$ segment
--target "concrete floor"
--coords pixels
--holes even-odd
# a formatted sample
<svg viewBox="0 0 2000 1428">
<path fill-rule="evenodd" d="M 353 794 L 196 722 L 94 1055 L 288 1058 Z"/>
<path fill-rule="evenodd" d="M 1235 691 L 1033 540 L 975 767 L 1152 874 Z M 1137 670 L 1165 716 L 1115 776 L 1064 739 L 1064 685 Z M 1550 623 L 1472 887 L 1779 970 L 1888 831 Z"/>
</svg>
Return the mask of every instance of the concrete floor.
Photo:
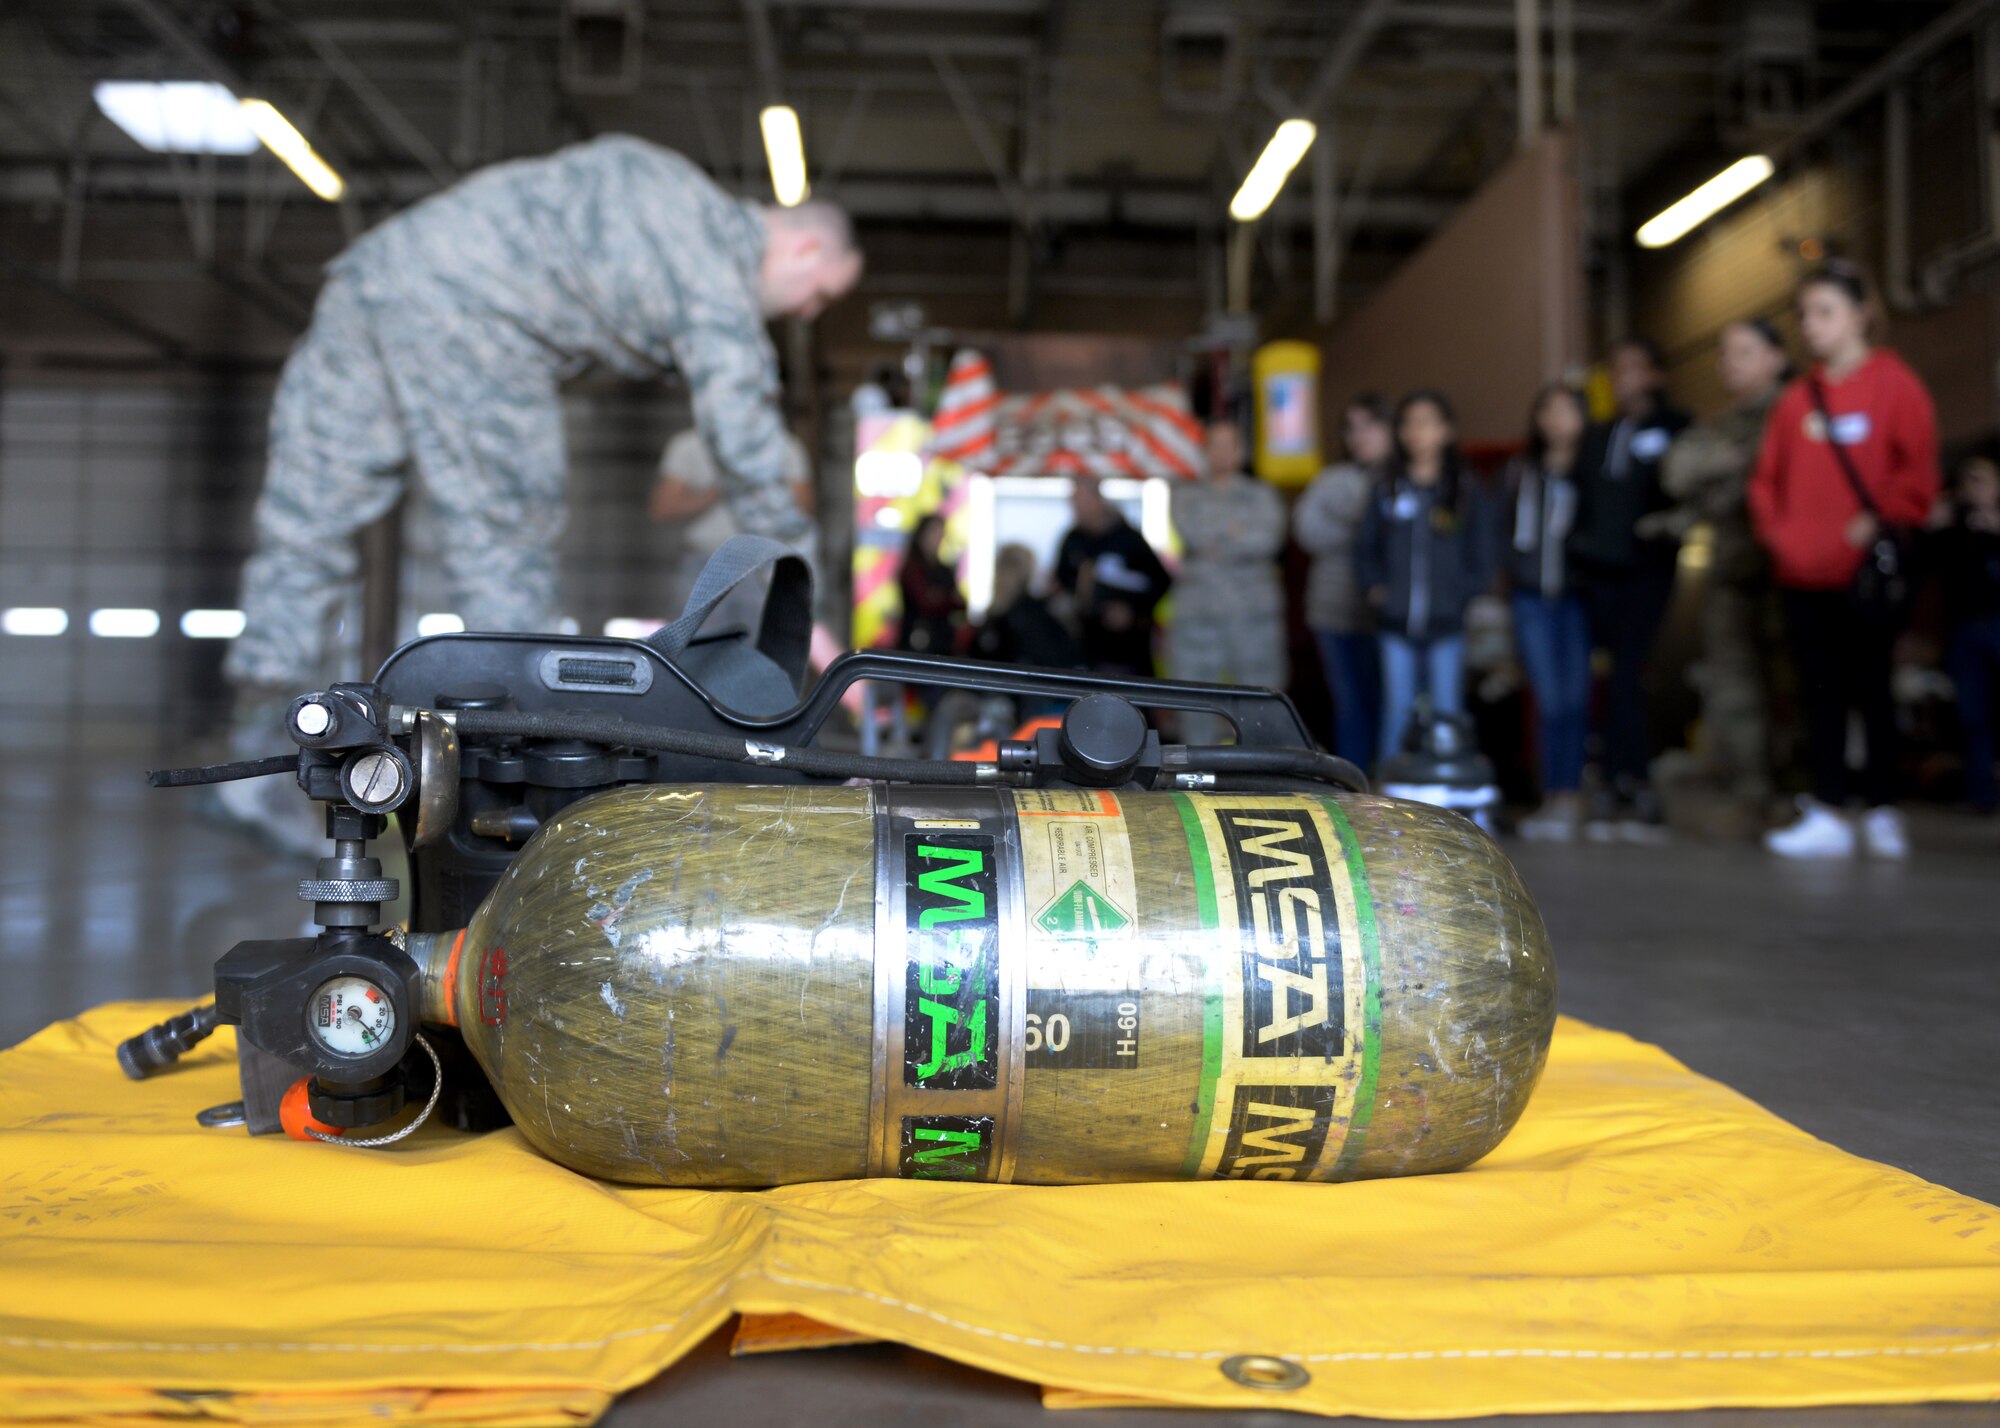
<svg viewBox="0 0 2000 1428">
<path fill-rule="evenodd" d="M 1541 904 L 1558 952 L 1564 1011 L 1651 1040 L 1821 1138 L 1987 1201 L 2000 1198 L 2000 825 L 1931 814 L 1914 820 L 1917 857 L 1908 865 L 1783 866 L 1751 848 L 1512 847 Z M 197 793 L 148 791 L 135 757 L 0 754 L 0 966 L 11 994 L 0 1000 L 0 1047 L 50 1021 L 111 998 L 202 996 L 211 962 L 239 938 L 289 935 L 303 912 L 291 895 L 303 868 L 200 821 Z M 1031 1387 L 887 1345 L 732 1362 L 720 1335 L 612 1411 L 612 1428 L 728 1420 L 737 1428 L 808 1421 L 820 1428 L 1028 1424 L 1048 1421 Z M 1491 1420 L 1502 1425 L 1783 1425 L 1966 1424 L 2000 1420 L 1992 1404 L 1930 1407 Z M 1194 1423 L 1184 1412 L 1103 1411 L 1087 1419 L 1114 1428 Z M 1207 1415 L 1217 1426 L 1299 1422 L 1290 1414 Z"/>
</svg>

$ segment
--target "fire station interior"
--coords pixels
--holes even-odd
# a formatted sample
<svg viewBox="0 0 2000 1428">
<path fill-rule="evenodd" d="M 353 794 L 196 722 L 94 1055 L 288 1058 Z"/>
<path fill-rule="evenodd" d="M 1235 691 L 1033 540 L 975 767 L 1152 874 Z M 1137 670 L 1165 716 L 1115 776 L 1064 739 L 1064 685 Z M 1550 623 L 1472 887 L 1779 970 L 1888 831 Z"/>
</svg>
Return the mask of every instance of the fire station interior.
<svg viewBox="0 0 2000 1428">
<path fill-rule="evenodd" d="M 2000 3 L 1970 0 L 16 0 L 0 6 L 0 1364 L 0 1421 L 885 1424 L 1277 1424 L 1280 1414 L 1714 1428 L 1990 1422 L 2000 1395 L 2000 794 Z M 419 1214 L 454 1185 L 520 1271 L 473 1278 L 474 1233 Z M 317 1249 L 392 1222 L 358 1300 Z M 720 549 L 756 566 L 704 622 L 702 565 Z"/>
</svg>

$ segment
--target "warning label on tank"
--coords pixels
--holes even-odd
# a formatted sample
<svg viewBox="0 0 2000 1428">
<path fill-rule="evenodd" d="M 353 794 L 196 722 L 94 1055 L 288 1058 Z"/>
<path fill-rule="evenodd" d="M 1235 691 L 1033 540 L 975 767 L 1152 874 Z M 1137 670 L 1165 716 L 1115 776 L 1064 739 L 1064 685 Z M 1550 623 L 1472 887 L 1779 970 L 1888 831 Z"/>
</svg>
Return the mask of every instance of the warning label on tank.
<svg viewBox="0 0 2000 1428">
<path fill-rule="evenodd" d="M 1139 1064 L 1143 1025 L 1135 921 L 1137 910 L 1132 855 L 1122 809 L 1115 794 L 1100 791 L 1022 790 L 1013 794 L 1021 832 L 1023 876 L 1029 919 L 1023 1066 L 1026 1071 L 1135 1069 Z"/>
<path fill-rule="evenodd" d="M 1000 1028 L 999 987 L 999 914 L 994 839 L 987 835 L 931 831 L 905 835 L 905 897 L 908 952 L 904 1005 L 904 1084 L 929 1090 L 988 1090 L 998 1085 L 997 1045 Z"/>
<path fill-rule="evenodd" d="M 1325 803 L 1307 796 L 1177 795 L 1194 869 L 1204 927 L 1235 935 L 1241 953 L 1211 980 L 1203 1075 L 1186 1173 L 1206 1178 L 1328 1178 L 1337 1170 L 1361 1096 L 1367 1057 L 1367 959 L 1346 849 Z"/>
<path fill-rule="evenodd" d="M 902 1178 L 979 1181 L 988 1179 L 994 1141 L 995 1118 L 988 1116 L 941 1116 L 903 1117 L 898 1175 Z"/>
</svg>

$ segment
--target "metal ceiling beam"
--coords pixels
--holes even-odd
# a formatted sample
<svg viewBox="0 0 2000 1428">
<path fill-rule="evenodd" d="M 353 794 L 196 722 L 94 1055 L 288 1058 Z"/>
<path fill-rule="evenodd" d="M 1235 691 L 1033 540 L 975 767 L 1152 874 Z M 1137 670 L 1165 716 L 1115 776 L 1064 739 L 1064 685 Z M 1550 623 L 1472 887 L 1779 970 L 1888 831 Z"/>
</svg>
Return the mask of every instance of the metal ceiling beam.
<svg viewBox="0 0 2000 1428">
<path fill-rule="evenodd" d="M 0 252 L 0 273 L 27 283 L 57 297 L 127 335 L 137 339 L 171 362 L 184 363 L 197 361 L 197 354 L 184 343 L 119 307 L 86 293 L 39 267 Z"/>
<path fill-rule="evenodd" d="M 1049 0 L 771 0 L 779 7 L 795 9 L 833 9 L 961 15 L 1006 15 L 1029 16 L 1038 15 L 1048 7 Z"/>
<path fill-rule="evenodd" d="M 177 14 L 159 0 L 124 0 L 126 7 L 134 12 L 162 41 L 208 78 L 239 95 L 246 93 L 248 88 L 244 77 L 187 28 Z"/>
<path fill-rule="evenodd" d="M 999 142 L 950 57 L 941 51 L 933 51 L 931 59 L 941 81 L 1016 223 L 1023 227 L 1033 227 L 1034 216 L 1027 196 L 1013 173 Z"/>
<path fill-rule="evenodd" d="M 1802 145 L 1824 133 L 1928 58 L 1932 53 L 1996 11 L 1999 0 L 1964 0 L 1900 45 L 1823 104 L 1811 111 L 1797 130 L 1788 136 L 1775 158 L 1794 152 Z"/>
<path fill-rule="evenodd" d="M 760 94 L 761 105 L 768 107 L 782 102 L 783 78 L 765 0 L 741 0 L 741 8 L 748 34 L 753 70 Z"/>
<path fill-rule="evenodd" d="M 1039 216 L 1047 223 L 1077 226 L 1123 225 L 1140 228 L 1185 228 L 1214 221 L 1217 204 L 1208 185 L 1119 185 L 1071 183 L 1038 197 Z M 1014 210 L 992 184 L 984 181 L 860 175 L 827 190 L 864 221 L 903 220 L 1003 224 L 1014 222 Z M 1342 219 L 1358 226 L 1409 232 L 1429 231 L 1458 207 L 1452 199 L 1411 193 L 1383 193 L 1350 198 Z M 179 200 L 179 187 L 169 169 L 155 161 L 93 160 L 86 179 L 92 198 Z M 48 204 L 62 201 L 68 160 L 49 157 L 26 163 L 0 162 L 0 205 Z M 373 174 L 385 201 L 412 202 L 435 191 L 429 175 L 415 166 L 378 169 Z M 258 182 L 245 165 L 218 171 L 215 190 L 222 201 L 242 202 Z"/>
<path fill-rule="evenodd" d="M 1315 77 L 1307 95 L 1303 112 L 1309 117 L 1324 114 L 1330 107 L 1337 91 L 1373 40 L 1396 4 L 1396 0 L 1365 0 L 1361 10 L 1347 26 Z"/>
<path fill-rule="evenodd" d="M 202 73 L 241 98 L 255 93 L 243 75 L 194 34 L 162 0 L 122 0 L 126 7 L 132 11 L 165 43 Z M 345 176 L 351 176 L 354 170 L 337 148 L 321 132 L 315 145 L 328 163 Z M 350 182 L 337 206 L 349 224 L 356 222 L 354 188 Z"/>
<path fill-rule="evenodd" d="M 381 132 L 430 172 L 440 188 L 455 182 L 461 171 L 444 156 L 421 129 L 409 120 L 329 34 L 304 27 L 303 36 L 316 55 L 362 105 Z"/>
</svg>

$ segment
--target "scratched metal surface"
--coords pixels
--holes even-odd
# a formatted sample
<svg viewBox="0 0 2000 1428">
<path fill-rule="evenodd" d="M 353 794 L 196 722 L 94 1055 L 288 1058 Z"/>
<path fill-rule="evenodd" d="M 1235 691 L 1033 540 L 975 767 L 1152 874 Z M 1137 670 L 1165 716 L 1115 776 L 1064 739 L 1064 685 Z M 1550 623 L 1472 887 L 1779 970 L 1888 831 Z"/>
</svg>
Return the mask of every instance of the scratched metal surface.
<svg viewBox="0 0 2000 1428">
<path fill-rule="evenodd" d="M 2000 827 L 1922 811 L 1914 820 L 1918 858 L 1908 866 L 1789 867 L 1742 848 L 1510 847 L 1547 920 L 1561 969 L 1563 1010 L 1652 1040 L 1818 1136 L 1985 1200 L 2000 1202 L 2000 959 L 1994 931 L 1994 871 L 2000 868 Z M 146 791 L 140 755 L 0 754 L 0 1046 L 104 999 L 198 995 L 212 960 L 239 938 L 290 935 L 304 910 L 291 899 L 300 867 L 200 821 L 192 794 Z M 720 1336 L 612 1410 L 611 1428 L 688 1423 L 856 1425 L 1018 1425 L 1081 1421 L 1044 1414 L 1033 1388 L 890 1345 L 730 1361 Z M 1494 1428 L 1759 1428 L 1971 1425 L 1996 1420 L 1992 1404 L 1493 1419 Z M 1090 1416 L 1110 1428 L 1298 1424 L 1295 1415 L 1114 1411 Z"/>
</svg>

